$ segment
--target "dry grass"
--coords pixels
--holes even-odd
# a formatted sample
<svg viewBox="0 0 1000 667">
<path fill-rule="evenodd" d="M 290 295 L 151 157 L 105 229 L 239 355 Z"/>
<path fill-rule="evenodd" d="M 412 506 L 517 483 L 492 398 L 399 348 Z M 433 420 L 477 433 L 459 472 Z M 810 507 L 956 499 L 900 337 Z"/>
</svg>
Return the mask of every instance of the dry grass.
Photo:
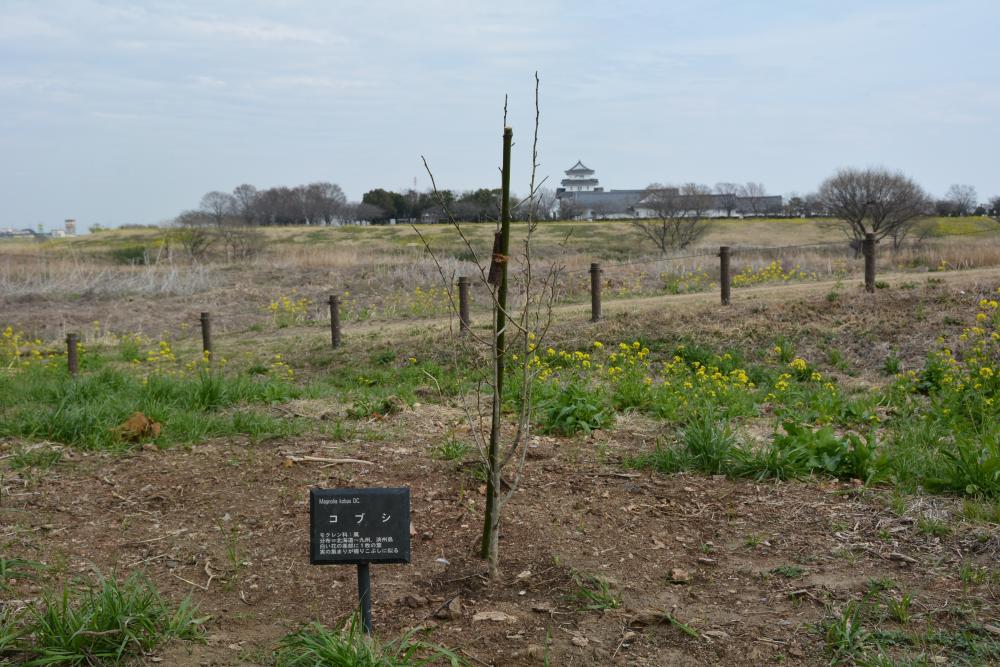
<svg viewBox="0 0 1000 667">
<path fill-rule="evenodd" d="M 165 262 L 148 265 L 112 266 L 81 257 L 40 255 L 33 257 L 22 255 L 12 256 L 0 254 L 0 292 L 9 297 L 83 295 L 103 297 L 114 297 L 129 294 L 148 296 L 161 295 L 189 295 L 204 292 L 216 284 L 216 268 L 209 265 L 194 265 Z"/>
<path fill-rule="evenodd" d="M 400 306 L 416 288 L 442 287 L 439 270 L 424 248 L 418 233 L 408 226 L 352 227 L 263 228 L 267 243 L 261 257 L 239 264 L 225 264 L 219 257 L 199 264 L 186 261 L 180 249 L 171 247 L 162 229 L 123 230 L 43 243 L 0 241 L 0 292 L 7 298 L 91 296 L 107 299 L 124 295 L 188 297 L 206 302 L 223 301 L 228 290 L 241 289 L 270 299 L 292 290 L 317 302 L 328 294 L 349 291 L 358 305 L 379 303 L 382 318 L 391 316 L 394 309 L 382 309 L 387 299 Z M 850 249 L 842 230 L 830 220 L 792 220 L 716 221 L 699 245 L 662 258 L 651 254 L 627 221 L 545 223 L 538 228 L 534 253 L 540 271 L 555 263 L 562 269 L 562 300 L 577 301 L 587 298 L 590 262 L 602 262 L 607 298 L 714 289 L 718 276 L 717 246 L 732 246 L 734 274 L 744 270 L 758 271 L 776 261 L 785 272 L 797 268 L 797 280 L 839 279 L 861 275 L 862 262 Z M 985 233 L 908 242 L 902 250 L 894 253 L 887 242 L 879 246 L 879 271 L 925 271 L 1000 266 L 1000 234 Z M 450 225 L 424 225 L 419 231 L 432 247 L 448 280 L 461 275 L 478 276 L 472 252 Z M 935 234 L 963 234 L 1000 227 L 984 218 L 929 220 Z M 478 258 L 485 262 L 492 247 L 493 224 L 478 224 L 463 228 Z M 121 250 L 144 251 L 153 264 L 121 264 Z M 514 225 L 512 239 L 515 259 L 526 230 L 524 225 Z M 831 245 L 784 248 L 818 243 Z"/>
</svg>

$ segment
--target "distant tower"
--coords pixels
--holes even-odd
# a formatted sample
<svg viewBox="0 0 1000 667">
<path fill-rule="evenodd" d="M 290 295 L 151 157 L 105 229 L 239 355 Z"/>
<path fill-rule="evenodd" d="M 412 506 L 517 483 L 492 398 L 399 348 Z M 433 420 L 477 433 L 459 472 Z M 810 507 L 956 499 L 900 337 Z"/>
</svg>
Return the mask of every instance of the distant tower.
<svg viewBox="0 0 1000 667">
<path fill-rule="evenodd" d="M 65 219 L 64 223 L 65 227 L 64 226 L 66 236 L 76 236 L 76 223 L 75 219 Z"/>
<path fill-rule="evenodd" d="M 599 192 L 604 190 L 598 186 L 598 179 L 593 177 L 595 171 L 585 166 L 579 161 L 569 169 L 565 171 L 567 177 L 561 181 L 562 189 L 566 192 L 583 192 L 594 191 Z"/>
</svg>

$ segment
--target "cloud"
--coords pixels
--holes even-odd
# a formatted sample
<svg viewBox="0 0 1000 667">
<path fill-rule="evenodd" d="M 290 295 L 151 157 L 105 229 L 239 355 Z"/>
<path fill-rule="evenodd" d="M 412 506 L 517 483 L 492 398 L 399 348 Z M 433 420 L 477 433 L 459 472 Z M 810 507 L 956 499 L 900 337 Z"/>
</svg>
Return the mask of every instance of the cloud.
<svg viewBox="0 0 1000 667">
<path fill-rule="evenodd" d="M 168 26 L 197 38 L 209 37 L 251 42 L 288 42 L 321 45 L 336 41 L 332 35 L 316 29 L 298 27 L 273 21 L 249 20 L 240 20 L 229 17 L 211 18 L 188 18 L 182 17 L 172 19 Z"/>
</svg>

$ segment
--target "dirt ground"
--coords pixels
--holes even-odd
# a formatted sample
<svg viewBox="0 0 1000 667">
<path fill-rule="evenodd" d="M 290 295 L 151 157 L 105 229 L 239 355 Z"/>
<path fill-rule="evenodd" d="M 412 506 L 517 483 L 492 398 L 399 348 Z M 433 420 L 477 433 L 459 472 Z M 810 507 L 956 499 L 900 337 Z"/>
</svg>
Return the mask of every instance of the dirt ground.
<svg viewBox="0 0 1000 667">
<path fill-rule="evenodd" d="M 1000 610 L 996 582 L 962 580 L 961 567 L 996 568 L 1000 547 L 997 526 L 962 519 L 962 500 L 943 496 L 894 496 L 891 489 L 827 481 L 753 483 L 692 474 L 668 476 L 625 469 L 622 457 L 649 448 L 670 425 L 633 416 L 620 417 L 615 428 L 573 438 L 533 437 L 523 482 L 507 509 L 501 537 L 502 580 L 490 583 L 476 554 L 485 494 L 471 467 L 437 460 L 431 451 L 448 437 L 468 437 L 463 414 L 455 405 L 416 404 L 394 416 L 362 423 L 347 442 L 305 437 L 254 442 L 229 438 L 161 452 L 150 445 L 127 456 L 64 450 L 63 462 L 43 473 L 0 468 L 0 543 L 5 555 L 41 561 L 50 566 L 50 582 L 12 581 L 3 603 L 16 608 L 39 598 L 46 586 L 97 573 L 144 571 L 173 601 L 190 594 L 209 619 L 205 643 L 174 643 L 146 659 L 148 664 L 205 666 L 267 665 L 279 638 L 313 620 L 333 626 L 356 606 L 355 569 L 308 564 L 308 491 L 310 487 L 409 486 L 412 500 L 412 564 L 372 567 L 375 632 L 386 638 L 418 625 L 430 629 L 430 640 L 456 649 L 473 665 L 655 665 L 830 664 L 819 623 L 841 604 L 862 598 L 873 580 L 891 579 L 890 596 L 912 595 L 914 623 L 941 628 L 962 628 L 971 618 L 996 628 Z M 659 320 L 612 305 L 600 331 L 607 339 L 668 322 L 673 333 L 697 331 L 715 344 L 752 343 L 777 329 L 801 327 L 803 338 L 815 334 L 817 355 L 824 337 L 859 342 L 843 349 L 851 362 L 871 367 L 884 357 L 887 331 L 903 357 L 917 354 L 950 313 L 967 313 L 969 296 L 980 282 L 996 284 L 996 273 L 968 274 L 960 285 L 878 294 L 875 308 L 856 308 L 848 299 L 826 302 L 828 286 L 809 284 L 778 307 L 771 291 L 752 292 L 724 314 L 705 315 L 709 295 L 656 302 Z M 613 610 L 586 610 L 576 580 L 593 575 L 603 578 L 622 604 Z M 345 406 L 320 402 L 295 408 L 313 414 L 341 414 Z M 371 465 L 302 460 L 302 456 L 359 458 Z M 922 526 L 929 519 L 946 522 L 950 530 L 937 535 Z M 504 612 L 503 621 L 475 620 L 477 612 Z M 21 443 L 0 442 L 0 460 Z M 592 337 L 596 330 L 577 328 L 577 336 Z M 947 664 L 948 653 L 928 656 Z M 559 335 L 572 340 L 572 326 Z"/>
<path fill-rule="evenodd" d="M 970 526 L 939 538 L 920 533 L 916 523 L 924 515 L 947 516 L 957 513 L 956 501 L 938 497 L 913 499 L 900 515 L 887 507 L 888 492 L 832 482 L 759 484 L 693 475 L 663 476 L 625 471 L 616 461 L 655 435 L 656 425 L 629 418 L 612 431 L 575 439 L 535 438 L 522 489 L 511 503 L 501 538 L 503 581 L 489 584 L 474 553 L 480 532 L 483 497 L 479 483 L 465 470 L 432 458 L 429 450 L 464 427 L 458 409 L 423 405 L 367 427 L 355 441 L 209 442 L 189 450 L 144 450 L 127 457 L 66 452 L 69 462 L 35 480 L 6 476 L 2 518 L 5 552 L 49 563 L 65 576 L 143 570 L 172 599 L 190 594 L 210 619 L 205 644 L 177 643 L 156 657 L 171 665 L 265 665 L 279 637 L 311 620 L 334 624 L 356 605 L 355 571 L 350 566 L 309 566 L 307 490 L 312 486 L 410 486 L 412 497 L 412 564 L 373 567 L 374 627 L 386 636 L 417 625 L 433 628 L 433 641 L 457 648 L 474 664 L 539 664 L 547 657 L 556 665 L 827 664 L 822 637 L 814 628 L 829 605 L 862 595 L 870 579 L 888 577 L 914 597 L 917 611 L 943 625 L 970 604 L 980 617 L 997 618 L 997 601 L 989 587 L 965 587 L 956 575 L 959 562 L 993 566 L 1000 548 L 998 534 Z M 604 576 L 624 602 L 619 609 L 587 612 L 575 594 L 574 573 Z M 301 456 L 357 456 L 375 465 L 291 462 Z M 39 594 L 39 586 L 23 581 L 14 587 L 13 597 L 28 601 Z M 501 611 L 513 618 L 504 622 L 472 620 L 476 612 Z M 784 565 L 804 570 L 797 579 L 773 572 Z M 695 630 L 693 637 L 663 618 L 663 613 Z"/>
</svg>

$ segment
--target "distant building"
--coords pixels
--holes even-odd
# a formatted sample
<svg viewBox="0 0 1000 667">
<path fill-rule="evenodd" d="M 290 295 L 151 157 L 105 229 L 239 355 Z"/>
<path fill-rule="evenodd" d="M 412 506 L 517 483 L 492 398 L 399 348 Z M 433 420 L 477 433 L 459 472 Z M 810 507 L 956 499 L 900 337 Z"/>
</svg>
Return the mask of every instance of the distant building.
<svg viewBox="0 0 1000 667">
<path fill-rule="evenodd" d="M 645 190 L 615 190 L 605 191 L 599 184 L 599 180 L 594 176 L 595 172 L 579 161 L 564 173 L 568 176 L 561 181 L 561 186 L 556 191 L 556 197 L 559 201 L 561 214 L 565 217 L 583 219 L 606 218 L 630 218 L 635 216 L 634 208 L 645 196 Z"/>
<path fill-rule="evenodd" d="M 650 196 L 646 189 L 603 190 L 595 176 L 596 172 L 579 161 L 565 172 L 566 176 L 561 182 L 556 194 L 562 217 L 574 219 L 623 219 L 656 217 L 657 213 L 645 200 Z M 781 213 L 783 209 L 782 196 L 742 197 L 730 195 L 712 194 L 709 208 L 705 214 L 709 217 L 725 217 L 731 214 L 740 217 L 758 215 L 771 215 Z M 680 196 L 677 188 L 666 187 L 660 193 L 669 196 Z"/>
<path fill-rule="evenodd" d="M 28 228 L 22 229 L 8 228 L 0 229 L 0 237 L 8 237 L 6 238 L 37 236 L 37 233 L 33 230 Z"/>
<path fill-rule="evenodd" d="M 64 228 L 65 236 L 76 236 L 77 233 L 76 228 L 76 223 L 75 219 L 65 219 L 64 224 Z"/>
</svg>

